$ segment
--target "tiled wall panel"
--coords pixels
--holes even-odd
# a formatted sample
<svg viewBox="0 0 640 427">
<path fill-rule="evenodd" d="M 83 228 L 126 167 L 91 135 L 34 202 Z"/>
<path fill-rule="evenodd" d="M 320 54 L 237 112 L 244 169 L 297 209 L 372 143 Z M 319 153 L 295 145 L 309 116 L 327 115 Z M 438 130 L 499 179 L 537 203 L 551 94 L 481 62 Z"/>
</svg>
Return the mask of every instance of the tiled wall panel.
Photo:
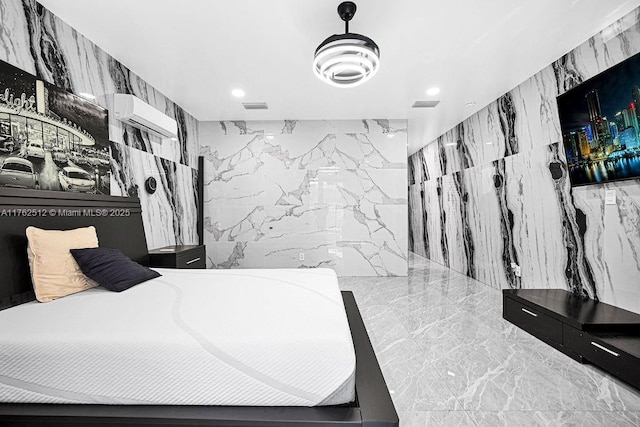
<svg viewBox="0 0 640 427">
<path fill-rule="evenodd" d="M 200 153 L 205 158 L 204 183 L 205 239 L 209 268 L 305 267 L 322 266 L 333 268 L 341 275 L 352 276 L 407 275 L 408 216 L 407 201 L 407 129 L 405 120 L 363 120 L 359 121 L 319 121 L 203 122 L 200 127 L 201 141 Z"/>
<path fill-rule="evenodd" d="M 174 244 L 194 244 L 198 242 L 196 226 L 197 196 L 197 182 L 198 130 L 197 121 L 181 108 L 56 16 L 32 0 L 3 0 L 0 5 L 0 59 L 73 93 L 87 92 L 96 96 L 96 103 L 109 110 L 113 110 L 113 93 L 133 94 L 178 121 L 178 141 L 163 141 L 120 122 L 111 113 L 109 119 L 109 132 L 112 143 L 111 190 L 113 195 L 138 195 L 141 199 L 147 242 L 150 248 Z M 157 179 L 159 189 L 153 196 L 144 192 L 144 180 L 151 175 Z"/>
<path fill-rule="evenodd" d="M 497 288 L 564 288 L 640 313 L 640 180 L 634 180 L 572 188 L 568 178 L 556 101 L 558 95 L 640 51 L 640 11 L 636 10 L 581 45 L 409 157 L 410 240 L 414 251 Z M 609 188 L 617 191 L 617 205 L 604 205 L 604 194 Z M 521 266 L 521 278 L 515 275 L 511 267 L 512 262 Z"/>
</svg>

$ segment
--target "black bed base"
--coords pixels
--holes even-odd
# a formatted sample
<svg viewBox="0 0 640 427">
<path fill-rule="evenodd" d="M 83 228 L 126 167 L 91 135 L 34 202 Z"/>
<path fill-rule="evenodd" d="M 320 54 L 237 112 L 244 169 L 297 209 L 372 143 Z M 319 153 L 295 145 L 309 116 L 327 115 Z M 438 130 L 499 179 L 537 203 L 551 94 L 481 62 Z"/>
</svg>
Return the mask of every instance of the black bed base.
<svg viewBox="0 0 640 427">
<path fill-rule="evenodd" d="M 304 407 L 249 407 L 195 406 L 65 405 L 39 404 L 0 404 L 0 426 L 7 426 L 142 426 L 146 425 L 169 426 L 287 426 L 346 426 L 390 427 L 399 425 L 399 420 L 391 399 L 352 292 L 343 291 L 342 294 L 350 327 L 356 354 L 356 387 L 357 401 L 348 406 Z"/>
</svg>

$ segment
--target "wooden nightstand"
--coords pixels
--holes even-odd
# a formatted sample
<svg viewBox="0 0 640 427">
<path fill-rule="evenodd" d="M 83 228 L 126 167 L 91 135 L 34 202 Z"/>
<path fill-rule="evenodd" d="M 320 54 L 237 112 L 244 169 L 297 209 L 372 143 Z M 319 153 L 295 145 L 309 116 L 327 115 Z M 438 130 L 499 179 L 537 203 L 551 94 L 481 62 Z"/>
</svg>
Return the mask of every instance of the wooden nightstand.
<svg viewBox="0 0 640 427">
<path fill-rule="evenodd" d="M 201 269 L 206 268 L 206 253 L 204 245 L 178 245 L 160 248 L 149 251 L 149 259 L 150 267 L 185 269 Z"/>
</svg>

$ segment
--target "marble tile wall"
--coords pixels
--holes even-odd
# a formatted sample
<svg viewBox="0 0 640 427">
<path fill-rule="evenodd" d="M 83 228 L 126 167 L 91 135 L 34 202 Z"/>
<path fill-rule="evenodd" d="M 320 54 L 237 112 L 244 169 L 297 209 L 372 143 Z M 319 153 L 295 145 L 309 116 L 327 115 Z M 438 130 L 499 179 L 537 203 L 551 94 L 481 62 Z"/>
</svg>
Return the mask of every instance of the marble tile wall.
<svg viewBox="0 0 640 427">
<path fill-rule="evenodd" d="M 115 59 L 49 11 L 33 0 L 3 0 L 0 5 L 0 59 L 5 61 L 72 93 L 88 92 L 96 96 L 96 103 L 109 110 L 113 109 L 113 93 L 127 93 L 135 95 L 177 121 L 179 129 L 177 142 L 165 141 L 117 121 L 113 116 L 109 116 L 109 132 L 112 143 L 111 190 L 113 195 L 135 195 L 140 196 L 148 245 L 151 248 L 173 244 L 193 244 L 198 242 L 196 221 L 197 209 L 197 181 L 198 127 L 195 119 Z M 160 188 L 153 196 L 144 192 L 144 180 L 150 176 L 156 177 Z"/>
<path fill-rule="evenodd" d="M 126 196 L 133 192 L 140 198 L 144 213 L 144 224 L 148 247 L 156 248 L 172 244 L 198 244 L 198 238 L 196 226 L 197 220 L 197 211 L 193 204 L 197 196 L 194 192 L 197 185 L 197 170 L 185 165 L 167 160 L 144 151 L 138 150 L 122 144 L 111 142 L 112 161 L 111 190 L 111 195 Z M 157 191 L 153 194 L 149 194 L 145 189 L 145 180 L 150 177 L 155 177 L 157 184 Z"/>
<path fill-rule="evenodd" d="M 407 128 L 405 120 L 200 122 L 200 153 L 204 158 L 204 234 L 209 268 L 332 267 L 342 276 L 407 276 L 408 215 L 407 202 Z"/>
<path fill-rule="evenodd" d="M 556 96 L 640 51 L 640 8 L 621 19 L 409 157 L 410 250 L 497 288 L 564 288 L 640 313 L 640 179 L 599 185 L 571 188 L 568 177 L 556 102 Z M 604 194 L 609 188 L 617 191 L 617 205 L 604 205 Z M 521 278 L 512 272 L 511 263 L 521 265 Z"/>
</svg>

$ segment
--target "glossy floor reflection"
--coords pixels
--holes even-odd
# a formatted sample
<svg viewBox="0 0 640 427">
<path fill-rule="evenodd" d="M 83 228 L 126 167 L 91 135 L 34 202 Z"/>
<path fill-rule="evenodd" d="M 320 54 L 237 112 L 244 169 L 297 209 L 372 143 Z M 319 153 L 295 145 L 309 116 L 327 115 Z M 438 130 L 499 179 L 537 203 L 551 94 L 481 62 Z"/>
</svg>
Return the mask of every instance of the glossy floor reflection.
<svg viewBox="0 0 640 427">
<path fill-rule="evenodd" d="M 411 253 L 409 277 L 386 278 L 340 277 L 341 287 L 354 293 L 403 426 L 640 426 L 640 392 L 590 365 L 581 365 L 502 319 L 502 296 L 500 291 Z"/>
</svg>

